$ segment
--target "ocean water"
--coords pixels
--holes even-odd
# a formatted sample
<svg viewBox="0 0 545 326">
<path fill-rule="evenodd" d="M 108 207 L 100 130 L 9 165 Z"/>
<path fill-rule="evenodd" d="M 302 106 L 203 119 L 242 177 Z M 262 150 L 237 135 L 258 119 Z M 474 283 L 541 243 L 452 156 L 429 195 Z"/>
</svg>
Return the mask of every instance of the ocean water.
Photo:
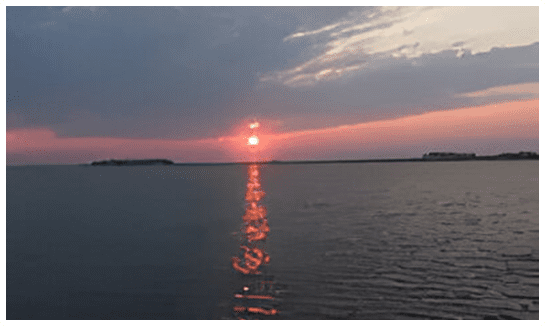
<svg viewBox="0 0 545 326">
<path fill-rule="evenodd" d="M 263 245 L 271 261 L 259 275 L 244 275 L 232 269 L 231 258 L 239 254 L 248 175 L 246 165 L 118 167 L 56 166 L 7 167 L 6 266 L 7 319 L 231 319 L 235 318 L 330 319 L 538 319 L 539 300 L 538 253 L 538 161 L 472 161 L 468 162 L 441 162 L 259 165 L 261 188 L 266 194 L 260 203 L 266 208 L 270 230 Z M 267 300 L 234 298 L 247 285 L 251 291 L 263 283 L 269 284 Z M 259 306 L 266 310 L 241 315 L 232 312 L 239 307 Z M 276 310 L 274 315 L 262 312 Z"/>
</svg>

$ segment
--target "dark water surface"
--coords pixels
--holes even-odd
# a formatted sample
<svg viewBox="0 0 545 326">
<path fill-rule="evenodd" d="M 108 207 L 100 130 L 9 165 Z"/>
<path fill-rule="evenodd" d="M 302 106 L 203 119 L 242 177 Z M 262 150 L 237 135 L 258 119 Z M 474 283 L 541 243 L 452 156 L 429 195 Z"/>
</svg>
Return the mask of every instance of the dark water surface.
<svg viewBox="0 0 545 326">
<path fill-rule="evenodd" d="M 533 161 L 369 163 L 296 165 L 262 165 L 260 169 L 270 229 L 265 246 L 272 260 L 263 272 L 275 282 L 275 306 L 279 312 L 276 318 L 299 319 L 422 319 L 426 318 L 469 319 L 538 319 L 538 205 L 538 161 Z M 231 268 L 231 258 L 238 253 L 247 178 L 245 165 L 229 166 L 117 167 L 47 166 L 7 167 L 7 230 L 6 267 L 7 319 L 213 319 L 232 318 L 233 294 L 257 276 L 242 276 Z"/>
</svg>

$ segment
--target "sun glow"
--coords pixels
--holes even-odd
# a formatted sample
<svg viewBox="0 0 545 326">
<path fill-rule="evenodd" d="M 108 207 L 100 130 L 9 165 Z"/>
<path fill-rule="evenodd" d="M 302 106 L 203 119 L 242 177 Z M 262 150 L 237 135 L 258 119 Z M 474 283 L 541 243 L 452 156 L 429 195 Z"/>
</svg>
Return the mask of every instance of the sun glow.
<svg viewBox="0 0 545 326">
<path fill-rule="evenodd" d="M 259 143 L 259 139 L 258 137 L 254 135 L 254 136 L 249 137 L 248 141 L 248 145 L 257 145 Z"/>
<path fill-rule="evenodd" d="M 262 122 L 253 122 L 249 122 L 240 124 L 234 128 L 224 140 L 223 142 L 216 140 L 224 149 L 228 150 L 233 160 L 239 162 L 267 162 L 273 160 L 273 155 L 277 149 L 272 140 L 276 140 L 273 130 L 269 129 L 267 124 Z M 250 128 L 252 123 L 255 128 Z"/>
</svg>

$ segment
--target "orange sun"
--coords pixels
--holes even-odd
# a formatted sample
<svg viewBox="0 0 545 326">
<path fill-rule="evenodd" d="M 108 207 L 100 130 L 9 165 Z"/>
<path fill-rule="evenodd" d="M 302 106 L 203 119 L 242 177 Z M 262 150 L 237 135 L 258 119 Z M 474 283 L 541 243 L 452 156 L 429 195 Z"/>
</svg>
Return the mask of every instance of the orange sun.
<svg viewBox="0 0 545 326">
<path fill-rule="evenodd" d="M 248 141 L 248 145 L 257 145 L 259 143 L 259 139 L 258 137 L 254 135 L 254 136 L 249 137 Z"/>
</svg>

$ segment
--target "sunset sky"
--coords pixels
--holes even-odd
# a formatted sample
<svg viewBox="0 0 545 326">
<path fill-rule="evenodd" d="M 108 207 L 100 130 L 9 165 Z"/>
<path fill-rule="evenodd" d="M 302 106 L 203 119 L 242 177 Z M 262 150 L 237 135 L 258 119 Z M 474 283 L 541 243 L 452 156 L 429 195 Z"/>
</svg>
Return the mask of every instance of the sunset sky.
<svg viewBox="0 0 545 326">
<path fill-rule="evenodd" d="M 8 7 L 6 11 L 6 144 L 8 165 L 54 164 L 77 164 L 106 159 L 166 158 L 176 162 L 225 162 L 255 160 L 301 160 L 399 158 L 420 157 L 428 151 L 459 151 L 484 155 L 523 151 L 539 152 L 538 65 L 538 7 Z M 247 145 L 252 132 L 259 137 L 259 145 Z M 259 128 L 249 129 L 250 124 L 257 121 Z"/>
</svg>

